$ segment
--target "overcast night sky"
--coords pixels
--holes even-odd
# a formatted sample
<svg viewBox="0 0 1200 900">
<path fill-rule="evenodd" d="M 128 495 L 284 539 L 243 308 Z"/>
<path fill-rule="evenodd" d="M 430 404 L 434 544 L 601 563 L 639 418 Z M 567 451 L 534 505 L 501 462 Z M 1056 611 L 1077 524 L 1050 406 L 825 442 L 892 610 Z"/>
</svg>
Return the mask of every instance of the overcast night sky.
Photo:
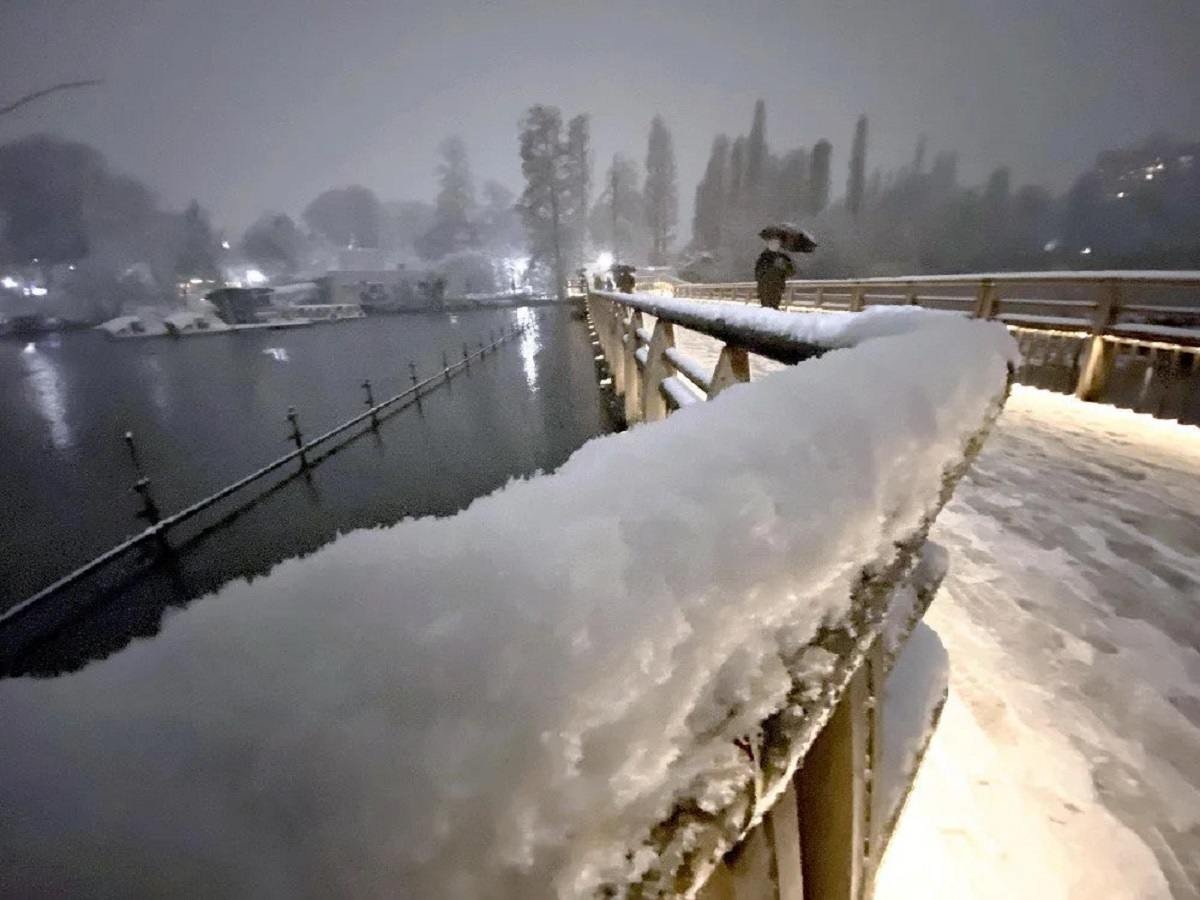
<svg viewBox="0 0 1200 900">
<path fill-rule="evenodd" d="M 432 198 L 436 145 L 448 133 L 465 137 L 478 181 L 493 177 L 519 191 L 516 124 L 524 108 L 538 101 L 591 114 L 597 179 L 615 150 L 643 160 L 649 119 L 660 111 L 673 131 L 679 164 L 682 230 L 713 134 L 747 132 L 755 98 L 767 99 L 769 143 L 776 152 L 826 137 L 834 143 L 835 192 L 844 188 L 846 152 L 858 113 L 871 117 L 869 168 L 906 163 L 920 132 L 928 133 L 930 150 L 957 149 L 964 181 L 982 180 L 997 163 L 1013 166 L 1015 178 L 1062 187 L 1101 151 L 1165 130 L 1183 137 L 1200 137 L 1200 4 L 1193 0 L 916 0 L 909 2 L 818 0 L 799 3 L 508 3 L 280 0 L 0 0 L 0 101 L 67 79 L 103 78 L 101 88 L 49 98 L 0 123 L 0 142 L 43 130 L 95 144 L 116 168 L 145 180 L 174 206 L 197 196 L 228 229 L 239 229 L 266 208 L 295 213 L 326 187 L 361 182 L 385 199 Z"/>
</svg>

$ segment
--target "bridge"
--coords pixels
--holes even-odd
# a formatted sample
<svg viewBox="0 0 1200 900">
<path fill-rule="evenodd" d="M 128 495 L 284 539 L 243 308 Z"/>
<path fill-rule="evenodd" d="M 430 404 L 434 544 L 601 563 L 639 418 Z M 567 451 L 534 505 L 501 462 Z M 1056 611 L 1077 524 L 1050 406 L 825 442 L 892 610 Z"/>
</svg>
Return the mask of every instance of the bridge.
<svg viewBox="0 0 1200 900">
<path fill-rule="evenodd" d="M 1044 284 L 1076 294 L 1030 300 L 1030 277 L 792 283 L 784 312 L 755 310 L 746 285 L 670 285 L 671 296 L 592 293 L 585 299 L 602 383 L 610 387 L 629 425 L 672 418 L 668 429 L 634 428 L 624 440 L 590 445 L 554 476 L 511 487 L 442 524 L 423 519 L 391 535 L 358 533 L 258 580 L 204 599 L 159 637 L 79 674 L 81 694 L 127 690 L 148 672 L 204 703 L 232 688 L 243 703 L 262 703 L 262 681 L 298 684 L 305 719 L 359 700 L 343 689 L 331 702 L 305 672 L 336 673 L 349 684 L 417 686 L 458 722 L 448 742 L 379 726 L 402 752 L 386 766 L 401 783 L 430 783 L 428 800 L 448 803 L 450 821 L 438 826 L 418 816 L 400 832 L 436 874 L 479 854 L 485 878 L 572 877 L 579 888 L 653 895 L 820 897 L 884 895 L 922 867 L 947 867 L 974 894 L 990 861 L 980 827 L 995 827 L 991 847 L 1031 829 L 1054 846 L 1092 852 L 1097 887 L 1155 869 L 1140 888 L 1195 888 L 1195 837 L 1169 808 L 1193 773 L 1156 734 L 1198 746 L 1171 714 L 1188 716 L 1187 644 L 1194 647 L 1194 591 L 1200 581 L 1195 429 L 1017 385 L 994 429 L 1010 380 L 1046 383 L 1086 397 L 1125 398 L 1133 378 L 1136 405 L 1187 420 L 1195 396 L 1191 328 L 1135 319 L 1190 314 L 1184 304 L 1123 302 L 1132 290 L 1164 286 L 1113 274 Z M 443 775 L 498 761 L 478 724 L 483 721 L 528 756 L 499 795 L 471 780 L 443 795 Z M 1149 738 L 1139 757 L 1119 740 L 1131 673 L 1153 656 L 1174 663 L 1150 680 L 1156 696 L 1138 696 Z M 945 811 L 935 799 L 965 767 L 982 779 L 1007 777 L 1009 818 L 988 814 L 996 801 L 974 782 L 956 792 L 965 808 Z M 469 695 L 496 698 L 498 713 L 462 705 L 462 687 L 443 692 L 424 674 L 460 658 Z M 553 658 L 517 660 L 503 646 L 552 647 L 566 683 L 551 690 L 530 679 Z M 316 658 L 290 659 L 264 646 L 244 655 L 227 637 L 266 629 L 282 647 L 306 647 Z M 51 682 L 0 691 L 22 711 L 62 702 Z M 187 655 L 225 658 L 237 671 L 221 690 L 187 668 Z M 642 678 L 701 696 L 685 724 L 653 689 L 640 694 Z M 178 785 L 137 747 L 119 766 L 158 788 Z M 283 748 L 283 781 L 307 771 L 321 792 L 332 783 L 293 746 Z M 412 634 L 400 634 L 375 603 L 382 584 L 406 605 Z M 368 840 L 330 869 L 374 871 L 386 857 Z M 1016 739 L 1038 748 L 974 770 L 976 753 Z M 788 645 L 798 595 L 824 613 Z M 434 766 L 421 749 L 461 747 L 466 734 L 483 749 Z M 898 306 L 943 308 L 1001 324 L 916 315 Z M 13 759 L 47 738 L 34 714 Z M 1064 873 L 1049 863 L 1028 868 L 1031 890 Z M 162 725 L 171 717 L 151 691 L 141 712 Z M 315 580 L 341 600 L 334 612 L 304 587 Z M 838 511 L 859 502 L 883 515 L 859 522 Z M 329 650 L 311 645 L 303 625 L 321 620 Z M 474 600 L 487 595 L 498 611 L 473 625 Z M 996 337 L 1008 330 L 1027 351 L 1021 364 Z M 738 386 L 809 359 L 782 378 L 749 389 Z M 266 720 L 296 723 L 297 712 L 267 705 Z M 899 816 L 920 758 L 926 758 L 907 804 L 920 815 Z M 947 831 L 977 842 L 948 854 Z M 502 721 L 504 699 L 524 704 L 515 721 Z M 417 602 L 429 585 L 440 585 L 442 604 Z M 228 726 L 214 709 L 201 715 L 218 735 Z M 666 744 L 633 723 L 661 721 Z M 1098 672 L 1088 691 L 1073 683 L 1087 666 Z M 1062 815 L 1073 821 L 1059 833 L 1037 832 Z M 655 752 L 684 749 L 676 764 L 656 762 Z M 674 797 L 668 817 L 653 819 L 663 796 Z M 1092 741 L 1090 757 L 1059 743 Z M 665 657 L 648 638 L 678 641 Z M 453 522 L 468 523 L 473 541 L 455 535 Z M 501 667 L 468 664 L 464 649 Z M 525 716 L 544 729 L 531 744 Z M 317 803 L 317 834 L 331 811 Z M 831 568 L 845 542 L 855 551 Z"/>
</svg>

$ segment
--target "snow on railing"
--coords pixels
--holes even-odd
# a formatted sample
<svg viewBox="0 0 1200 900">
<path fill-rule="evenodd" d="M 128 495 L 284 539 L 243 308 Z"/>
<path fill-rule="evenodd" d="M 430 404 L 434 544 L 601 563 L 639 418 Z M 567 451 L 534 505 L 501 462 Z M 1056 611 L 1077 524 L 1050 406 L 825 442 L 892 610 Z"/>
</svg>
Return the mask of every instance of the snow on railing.
<svg viewBox="0 0 1200 900">
<path fill-rule="evenodd" d="M 940 548 L 924 547 L 928 527 L 980 445 L 1006 390 L 998 386 L 958 456 L 943 466 L 940 490 L 920 525 L 876 559 L 865 559 L 845 617 L 828 621 L 816 638 L 778 657 L 791 680 L 788 705 L 763 719 L 740 743 L 753 767 L 753 778 L 724 807 L 678 804 L 652 834 L 656 862 L 634 886 L 634 896 L 677 895 L 725 896 L 758 895 L 769 884 L 777 896 L 865 897 L 946 694 L 945 654 L 931 631 L 905 652 L 905 644 L 938 587 L 945 567 Z M 1004 333 L 999 326 L 912 308 L 813 316 L 636 294 L 590 292 L 587 301 L 590 323 L 630 422 L 657 420 L 749 380 L 749 353 L 786 363 L 812 359 L 832 350 L 852 349 L 842 363 L 872 368 L 872 340 L 881 355 L 940 333 L 950 356 L 978 339 L 986 343 Z M 702 333 L 723 344 L 713 373 L 674 347 L 676 326 Z M 739 438 L 756 442 L 764 430 L 790 427 L 787 421 L 764 421 Z M 900 369 L 929 362 L 919 353 L 893 359 Z M 983 353 L 980 364 L 1003 371 L 1003 354 Z M 723 854 L 737 846 L 737 865 L 720 863 Z M 957 363 L 946 358 L 944 377 L 953 378 Z M 655 318 L 653 332 L 644 327 L 643 315 Z M 738 440 L 731 435 L 713 435 L 713 441 Z M 807 421 L 796 430 L 821 427 Z"/>
<path fill-rule="evenodd" d="M 851 341 L 849 326 L 809 336 L 817 347 L 846 346 L 749 384 L 726 383 L 713 403 L 695 403 L 665 421 L 590 441 L 554 473 L 512 483 L 454 516 L 357 531 L 251 581 L 237 581 L 165 619 L 159 635 L 65 677 L 0 680 L 1 836 L 11 894 L 187 894 L 285 896 L 309 893 L 441 897 L 693 894 L 781 797 L 786 804 L 800 758 L 846 759 L 845 746 L 859 747 L 854 766 L 798 781 L 809 790 L 855 797 L 850 820 L 805 823 L 836 846 L 857 883 L 880 850 L 883 815 L 868 812 L 871 696 L 891 654 L 882 634 L 900 638 L 936 586 L 941 570 L 924 550 L 926 532 L 1003 404 L 1015 352 L 1000 325 L 902 310 Z M 897 599 L 906 617 L 895 630 L 883 625 Z M 773 857 L 795 873 L 800 846 Z"/>
</svg>

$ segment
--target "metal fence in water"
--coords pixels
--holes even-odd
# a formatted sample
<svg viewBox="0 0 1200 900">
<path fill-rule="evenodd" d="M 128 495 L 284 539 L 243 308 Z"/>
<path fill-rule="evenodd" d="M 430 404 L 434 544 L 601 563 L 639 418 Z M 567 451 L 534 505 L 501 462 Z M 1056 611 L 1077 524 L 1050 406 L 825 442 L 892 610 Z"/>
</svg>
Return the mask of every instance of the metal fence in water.
<svg viewBox="0 0 1200 900">
<path fill-rule="evenodd" d="M 414 364 L 409 364 L 410 386 L 381 401 L 375 401 L 372 382 L 365 380 L 362 384 L 365 410 L 316 436 L 308 439 L 303 436 L 297 411 L 289 407 L 286 419 L 290 426 L 289 439 L 296 445 L 294 449 L 216 491 L 169 515 L 161 515 L 153 496 L 152 483 L 142 469 L 133 434 L 125 434 L 136 476 L 133 489 L 141 498 L 142 507 L 138 515 L 151 523 L 145 529 L 73 570 L 36 593 L 0 613 L 0 627 L 14 620 L 28 610 L 97 572 L 137 548 L 152 542 L 165 540 L 170 530 L 236 494 L 242 494 L 268 476 L 296 461 L 302 471 L 322 461 L 311 454 L 320 449 L 334 447 L 358 435 L 353 429 L 369 420 L 371 429 L 377 428 L 383 418 L 412 403 L 419 404 L 421 397 L 470 367 L 472 361 L 482 357 L 523 332 L 525 326 L 511 325 L 489 334 L 490 342 L 478 341 L 474 351 L 464 342 L 460 357 L 451 363 L 448 351 L 442 354 L 442 368 L 429 377 L 419 379 Z"/>
</svg>

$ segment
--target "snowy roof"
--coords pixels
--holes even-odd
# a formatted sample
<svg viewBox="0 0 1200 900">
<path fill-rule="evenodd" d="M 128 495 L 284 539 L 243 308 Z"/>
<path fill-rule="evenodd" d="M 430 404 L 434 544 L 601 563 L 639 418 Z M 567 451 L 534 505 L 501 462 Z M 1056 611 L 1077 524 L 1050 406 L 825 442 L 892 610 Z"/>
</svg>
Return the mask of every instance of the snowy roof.
<svg viewBox="0 0 1200 900">
<path fill-rule="evenodd" d="M 127 315 L 113 318 L 97 326 L 97 329 L 115 333 L 127 329 L 134 323 L 140 321 L 139 316 Z"/>
<path fill-rule="evenodd" d="M 756 772 L 735 742 L 790 704 L 799 676 L 820 696 L 833 654 L 805 648 L 819 632 L 860 621 L 860 587 L 902 566 L 1005 393 L 1014 344 L 1002 325 L 926 313 L 852 347 L 736 387 L 660 422 L 591 441 L 552 474 L 514 482 L 452 517 L 357 531 L 251 582 L 238 581 L 166 619 L 161 634 L 67 677 L 1 681 L 0 845 L 21 865 L 8 875 L 11 893 L 69 894 L 80 883 L 101 894 L 301 895 L 307 893 L 431 897 L 579 895 L 645 878 L 651 867 L 671 865 L 651 835 L 681 805 L 718 814 L 743 798 Z"/>
</svg>

